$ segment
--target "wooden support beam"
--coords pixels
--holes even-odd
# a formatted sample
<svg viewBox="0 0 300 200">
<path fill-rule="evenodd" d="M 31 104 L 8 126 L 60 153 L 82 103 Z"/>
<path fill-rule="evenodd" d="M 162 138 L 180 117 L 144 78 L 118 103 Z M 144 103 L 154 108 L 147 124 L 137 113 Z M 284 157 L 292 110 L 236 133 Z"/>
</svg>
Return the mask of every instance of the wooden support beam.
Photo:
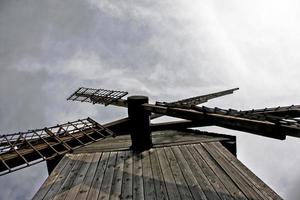
<svg viewBox="0 0 300 200">
<path fill-rule="evenodd" d="M 209 126 L 213 125 L 211 123 L 204 121 L 199 121 L 183 120 L 179 120 L 181 121 L 176 121 L 168 122 L 158 123 L 150 124 L 151 131 L 158 131 L 172 129 L 172 130 L 177 129 L 183 129 L 195 127 Z"/>
<path fill-rule="evenodd" d="M 128 114 L 130 121 L 130 130 L 131 140 L 132 144 L 131 149 L 136 152 L 141 152 L 149 149 L 153 146 L 152 141 L 150 126 L 150 112 L 144 110 L 142 106 L 144 103 L 148 103 L 148 97 L 144 96 L 131 96 L 127 98 L 128 106 Z"/>
<path fill-rule="evenodd" d="M 240 117 L 227 116 L 225 115 L 210 113 L 205 113 L 197 111 L 185 109 L 177 108 L 169 108 L 161 106 L 158 106 L 150 104 L 143 104 L 144 109 L 154 113 L 161 114 L 174 117 L 177 117 L 189 120 L 205 122 L 209 123 L 210 122 L 215 125 L 218 126 L 235 130 L 247 132 L 254 134 L 272 138 L 284 140 L 287 135 L 295 137 L 300 137 L 300 129 L 295 127 L 284 125 L 278 125 L 271 122 L 248 119 Z"/>
</svg>

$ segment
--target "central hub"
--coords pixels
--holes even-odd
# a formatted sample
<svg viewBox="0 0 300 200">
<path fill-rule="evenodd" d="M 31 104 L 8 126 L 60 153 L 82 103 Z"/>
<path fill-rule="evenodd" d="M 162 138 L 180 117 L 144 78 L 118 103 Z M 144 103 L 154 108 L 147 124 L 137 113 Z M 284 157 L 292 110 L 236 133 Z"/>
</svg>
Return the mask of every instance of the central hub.
<svg viewBox="0 0 300 200">
<path fill-rule="evenodd" d="M 130 121 L 130 131 L 132 144 L 131 149 L 134 151 L 138 152 L 150 149 L 152 146 L 152 142 L 150 126 L 150 112 L 143 109 L 142 104 L 148 103 L 148 97 L 144 96 L 131 96 L 127 98 L 128 110 L 128 114 Z"/>
</svg>

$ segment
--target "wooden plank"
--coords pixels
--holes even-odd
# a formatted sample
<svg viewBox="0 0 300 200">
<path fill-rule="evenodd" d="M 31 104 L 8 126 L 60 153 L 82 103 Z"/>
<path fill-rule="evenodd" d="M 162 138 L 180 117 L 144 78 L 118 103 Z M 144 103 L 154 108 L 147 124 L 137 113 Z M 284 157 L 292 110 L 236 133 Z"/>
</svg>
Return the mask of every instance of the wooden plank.
<svg viewBox="0 0 300 200">
<path fill-rule="evenodd" d="M 180 168 L 183 175 L 192 194 L 194 199 L 201 199 L 205 200 L 207 199 L 202 189 L 199 185 L 193 173 L 191 168 L 190 168 L 189 164 L 186 160 L 184 156 L 180 150 L 178 146 L 173 146 L 172 149 Z"/>
<path fill-rule="evenodd" d="M 201 147 L 201 145 L 196 145 L 195 148 L 200 152 L 204 152 L 204 148 L 214 159 L 221 167 L 225 172 L 235 183 L 246 196 L 247 198 L 260 200 L 258 199 L 267 199 L 262 196 L 260 191 L 256 190 L 250 185 L 245 180 L 239 172 L 233 168 L 231 164 L 212 146 L 207 143 L 203 143 Z"/>
<path fill-rule="evenodd" d="M 52 186 L 56 181 L 62 171 L 67 165 L 70 160 L 69 158 L 68 160 L 68 155 L 67 155 L 62 158 L 62 159 L 57 165 L 49 176 L 45 181 L 36 194 L 34 195 L 33 200 L 38 200 L 43 199 L 43 198 L 50 189 Z"/>
<path fill-rule="evenodd" d="M 168 195 L 169 199 L 173 200 L 177 199 L 181 199 L 180 196 L 180 194 L 178 190 L 177 185 L 174 178 L 166 156 L 163 148 L 156 148 L 157 154 L 161 168 Z M 159 180 L 162 181 L 164 180 Z"/>
<path fill-rule="evenodd" d="M 81 185 L 84 180 L 88 170 L 92 162 L 93 158 L 95 154 L 84 154 L 82 163 L 83 162 L 80 169 L 76 175 L 76 177 L 71 186 L 66 196 L 65 200 L 74 200 L 79 191 L 81 187 Z"/>
<path fill-rule="evenodd" d="M 99 162 L 101 158 L 102 153 L 95 153 L 92 161 L 90 165 L 86 175 L 83 181 L 80 185 L 80 189 L 76 197 L 76 200 L 79 200 L 86 199 L 88 195 L 88 193 L 91 187 L 93 179 L 95 175 L 96 170 Z"/>
<path fill-rule="evenodd" d="M 281 200 L 282 198 L 276 193 L 260 179 L 241 162 L 227 150 L 222 144 L 218 143 L 214 143 L 211 145 L 214 145 L 217 150 L 235 167 L 238 168 L 236 169 L 251 182 L 255 185 L 256 189 L 257 188 L 272 199 L 276 200 Z"/>
<path fill-rule="evenodd" d="M 198 164 L 191 153 L 188 149 L 188 147 L 191 148 L 191 146 L 189 146 L 183 145 L 185 146 L 180 146 L 179 148 L 184 156 L 186 160 L 189 164 L 189 166 L 195 177 L 199 185 L 204 192 L 207 199 L 221 200 L 214 188 L 211 184 L 209 180 L 204 173 L 201 166 L 198 165 Z"/>
<path fill-rule="evenodd" d="M 194 147 L 194 145 L 188 145 L 188 149 L 193 156 L 199 166 L 202 170 L 205 175 L 214 188 L 215 191 L 221 199 L 226 200 L 230 199 L 231 200 L 233 199 L 228 191 L 219 178 L 214 172 L 214 170 L 204 161 L 212 158 L 208 157 L 205 157 L 205 154 L 203 159 L 203 155 L 197 151 Z"/>
<path fill-rule="evenodd" d="M 53 199 L 60 189 L 64 183 L 70 172 L 73 168 L 79 162 L 78 158 L 79 159 L 81 155 L 79 154 L 75 155 L 71 154 L 67 154 L 70 161 L 68 163 L 61 172 L 55 181 L 50 189 L 44 197 L 43 199 Z"/>
<path fill-rule="evenodd" d="M 110 193 L 110 200 L 115 200 L 120 199 L 121 194 L 122 190 L 122 182 L 123 174 L 124 162 L 126 154 L 125 150 L 120 152 L 118 152 L 116 165 L 115 167 L 113 179 L 111 192 Z"/>
<path fill-rule="evenodd" d="M 122 185 L 122 195 L 120 199 L 133 199 L 133 182 L 132 178 L 133 163 L 132 152 L 130 151 L 126 151 L 126 157 L 124 165 L 124 169 Z"/>
<path fill-rule="evenodd" d="M 98 199 L 104 200 L 108 200 L 110 195 L 110 191 L 112 186 L 114 172 L 115 164 L 116 164 L 117 152 L 111 152 L 109 158 L 107 166 L 105 172 L 103 180 L 101 185 L 100 192 Z"/>
<path fill-rule="evenodd" d="M 143 173 L 144 191 L 144 199 L 147 200 L 154 200 L 156 199 L 155 192 L 154 184 L 153 180 L 152 167 L 151 169 L 150 157 L 149 152 L 152 150 L 150 150 L 142 153 L 142 169 Z"/>
<path fill-rule="evenodd" d="M 171 168 L 172 173 L 174 178 L 179 192 L 182 199 L 186 200 L 190 199 L 191 200 L 193 199 L 192 195 L 190 192 L 189 188 L 181 171 L 177 161 L 171 149 L 172 148 L 165 147 L 164 150 L 166 154 L 167 159 Z"/>
<path fill-rule="evenodd" d="M 95 175 L 93 179 L 92 184 L 89 191 L 87 199 L 89 200 L 93 199 L 97 199 L 98 196 L 100 192 L 100 188 L 103 180 L 105 170 L 107 166 L 109 155 L 109 154 L 110 153 L 106 152 L 104 153 L 103 153 L 100 161 L 98 164 L 97 169 L 95 173 Z"/>
<path fill-rule="evenodd" d="M 62 185 L 56 194 L 55 194 L 53 199 L 56 200 L 63 200 L 67 196 L 68 192 L 72 186 L 73 183 L 77 176 L 78 172 L 79 172 L 82 165 L 84 161 L 85 156 L 84 158 L 83 154 L 80 154 L 78 158 L 76 163 L 72 169 L 69 173 L 67 177 Z"/>
<path fill-rule="evenodd" d="M 152 169 L 154 182 L 156 198 L 159 200 L 162 199 L 168 200 L 168 196 L 165 183 L 162 172 L 157 155 L 156 149 L 153 149 L 149 151 L 151 167 Z"/>
<path fill-rule="evenodd" d="M 142 158 L 141 154 L 134 154 L 133 157 L 133 193 L 133 199 L 144 199 L 144 195 L 143 180 L 142 163 Z"/>
<path fill-rule="evenodd" d="M 232 197 L 240 199 L 247 199 L 245 195 L 242 192 L 235 184 L 231 179 L 224 171 L 225 170 L 221 169 L 217 162 L 205 151 L 201 151 L 200 155 L 201 154 L 203 158 L 207 158 L 205 160 L 208 165 L 219 178 L 220 180 L 227 189 L 231 195 Z M 195 147 L 199 146 L 201 147 L 200 143 L 199 145 L 195 145 Z"/>
</svg>

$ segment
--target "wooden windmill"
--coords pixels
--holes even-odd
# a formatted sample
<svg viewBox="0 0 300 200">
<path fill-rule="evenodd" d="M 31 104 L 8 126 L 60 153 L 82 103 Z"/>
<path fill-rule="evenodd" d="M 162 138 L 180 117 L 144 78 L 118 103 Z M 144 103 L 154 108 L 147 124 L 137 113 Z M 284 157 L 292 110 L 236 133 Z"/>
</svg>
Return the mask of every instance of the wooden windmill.
<svg viewBox="0 0 300 200">
<path fill-rule="evenodd" d="M 173 102 L 158 102 L 151 104 L 146 96 L 133 96 L 123 99 L 127 92 L 110 90 L 85 88 L 81 87 L 73 93 L 67 100 L 119 106 L 128 108 L 128 117 L 102 125 L 91 118 L 80 119 L 51 127 L 0 136 L 0 171 L 2 175 L 45 161 L 50 175 L 32 199 L 181 199 L 282 199 L 271 189 L 236 158 L 236 138 L 231 136 L 189 129 L 193 127 L 210 126 L 218 126 L 282 140 L 287 136 L 300 137 L 300 129 L 298 117 L 300 117 L 300 106 L 294 106 L 247 110 L 243 111 L 231 109 L 211 108 L 198 105 L 206 102 L 211 99 L 233 93 L 237 88 L 201 96 L 194 97 Z M 182 120 L 160 123 L 150 123 L 151 120 L 165 115 L 178 118 Z"/>
</svg>

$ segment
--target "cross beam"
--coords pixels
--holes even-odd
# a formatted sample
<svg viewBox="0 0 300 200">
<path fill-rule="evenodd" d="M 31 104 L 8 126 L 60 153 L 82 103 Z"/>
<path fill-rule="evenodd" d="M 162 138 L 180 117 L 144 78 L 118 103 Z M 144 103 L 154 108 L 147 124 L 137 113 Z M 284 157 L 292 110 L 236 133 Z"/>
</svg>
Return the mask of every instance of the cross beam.
<svg viewBox="0 0 300 200">
<path fill-rule="evenodd" d="M 272 122 L 238 117 L 213 113 L 207 113 L 194 110 L 180 108 L 176 108 L 160 106 L 149 104 L 144 104 L 143 106 L 145 110 L 158 114 L 161 114 L 169 116 L 174 117 L 190 120 L 197 122 L 205 123 L 206 122 L 218 126 L 235 130 L 247 132 L 254 134 L 272 138 L 284 140 L 286 137 L 286 135 L 296 137 L 300 137 L 300 128 L 292 126 L 286 125 L 279 125 Z"/>
</svg>

